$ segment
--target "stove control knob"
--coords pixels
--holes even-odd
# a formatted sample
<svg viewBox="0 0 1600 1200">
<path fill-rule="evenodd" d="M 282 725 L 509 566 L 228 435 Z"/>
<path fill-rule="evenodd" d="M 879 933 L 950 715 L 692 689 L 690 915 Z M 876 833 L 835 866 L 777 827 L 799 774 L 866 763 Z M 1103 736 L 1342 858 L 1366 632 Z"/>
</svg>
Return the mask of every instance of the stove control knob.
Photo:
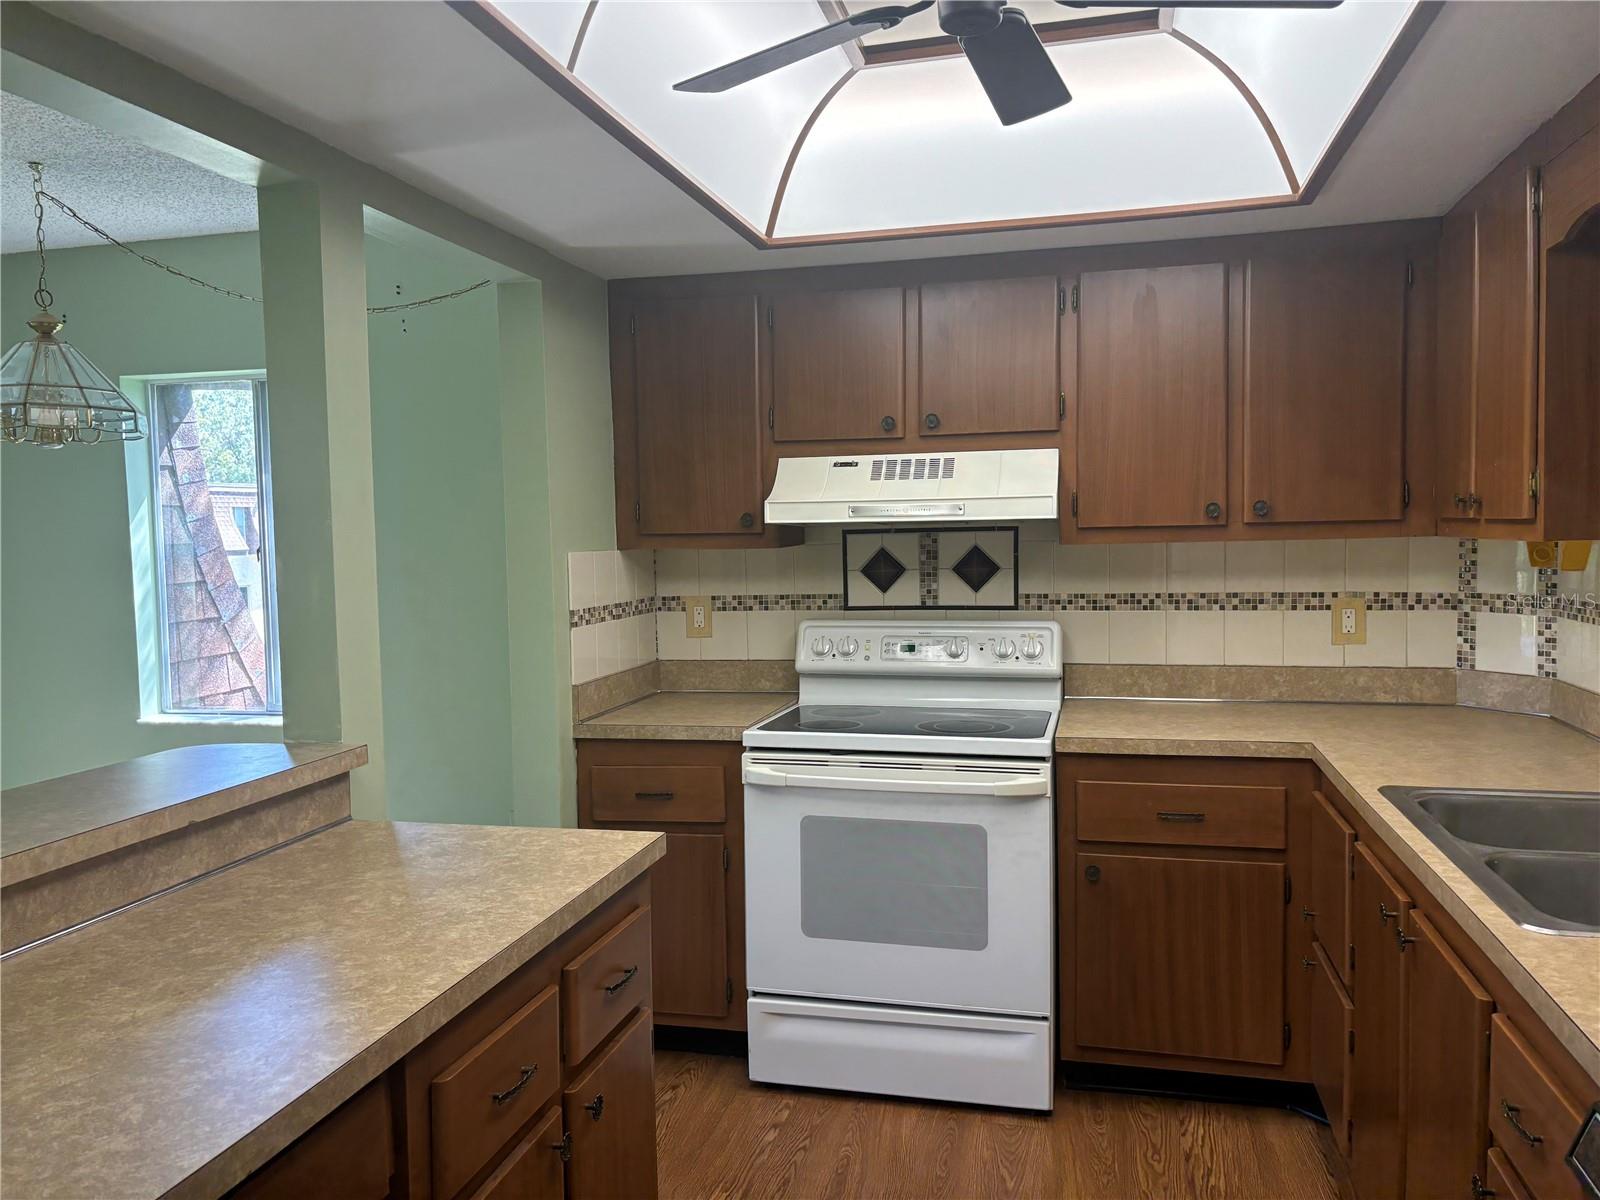
<svg viewBox="0 0 1600 1200">
<path fill-rule="evenodd" d="M 1024 659 L 1031 661 L 1038 660 L 1044 652 L 1044 646 L 1042 640 L 1035 635 L 1028 635 L 1024 640 L 1021 650 L 1021 654 Z"/>
<path fill-rule="evenodd" d="M 942 646 L 943 651 L 946 656 L 953 659 L 958 659 L 964 656 L 964 643 L 959 639 L 949 639 L 944 642 Z"/>
<path fill-rule="evenodd" d="M 814 657 L 825 658 L 832 654 L 834 650 L 834 643 L 832 639 L 826 636 L 818 636 L 811 644 L 811 650 Z"/>
<path fill-rule="evenodd" d="M 859 651 L 860 645 L 857 639 L 848 635 L 839 640 L 837 647 L 840 657 L 851 658 Z"/>
<path fill-rule="evenodd" d="M 1017 646 L 1013 640 L 1006 638 L 997 638 L 994 645 L 994 653 L 996 658 L 1003 661 L 1010 660 L 1017 652 Z"/>
</svg>

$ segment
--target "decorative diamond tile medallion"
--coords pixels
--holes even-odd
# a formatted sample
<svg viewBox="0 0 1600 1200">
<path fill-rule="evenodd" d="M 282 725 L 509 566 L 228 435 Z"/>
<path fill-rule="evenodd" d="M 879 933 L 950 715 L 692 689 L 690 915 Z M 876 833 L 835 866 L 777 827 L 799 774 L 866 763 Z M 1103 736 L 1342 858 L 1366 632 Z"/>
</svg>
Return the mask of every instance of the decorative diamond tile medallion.
<svg viewBox="0 0 1600 1200">
<path fill-rule="evenodd" d="M 984 550 L 981 546 L 975 543 L 952 568 L 956 576 L 970 588 L 976 596 L 998 573 L 1001 568 Z"/>
<path fill-rule="evenodd" d="M 893 586 L 906 572 L 906 567 L 885 548 L 880 547 L 860 569 L 860 573 L 881 593 L 887 594 Z"/>
</svg>

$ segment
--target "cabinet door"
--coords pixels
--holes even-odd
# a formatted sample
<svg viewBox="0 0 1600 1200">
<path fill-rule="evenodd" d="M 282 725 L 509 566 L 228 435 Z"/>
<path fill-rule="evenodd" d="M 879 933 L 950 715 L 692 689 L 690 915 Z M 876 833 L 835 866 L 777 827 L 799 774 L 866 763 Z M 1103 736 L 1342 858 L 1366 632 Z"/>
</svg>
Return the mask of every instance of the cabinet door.
<svg viewBox="0 0 1600 1200">
<path fill-rule="evenodd" d="M 1404 962 L 1398 935 L 1412 902 L 1362 843 L 1356 846 L 1352 912 L 1353 969 L 1352 974 L 1355 1015 L 1355 1038 L 1351 1101 L 1350 1168 L 1356 1195 L 1364 1200 L 1402 1195 L 1404 1140 L 1402 1093 L 1405 1076 L 1406 1027 Z"/>
<path fill-rule="evenodd" d="M 704 534 L 753 532 L 762 529 L 763 496 L 760 391 L 757 367 L 758 306 L 754 295 L 643 301 L 634 310 L 634 377 L 637 429 L 639 529 L 646 534 Z"/>
<path fill-rule="evenodd" d="M 1493 1001 L 1423 915 L 1411 912 L 1404 949 L 1407 1016 L 1407 1083 L 1405 1095 L 1405 1195 L 1408 1200 L 1455 1200 L 1473 1194 L 1472 1181 L 1483 1177 L 1488 1134 L 1486 1118 L 1489 1059 L 1489 1032 Z"/>
<path fill-rule="evenodd" d="M 1227 267 L 1218 263 L 1085 274 L 1080 278 L 1075 391 L 1078 528 L 1206 525 L 1225 523 L 1227 495 Z"/>
<path fill-rule="evenodd" d="M 772 417 L 774 441 L 782 442 L 904 437 L 905 401 L 905 294 L 901 288 L 791 294 L 769 300 L 772 377 Z"/>
<path fill-rule="evenodd" d="M 1079 1045 L 1276 1065 L 1284 1058 L 1284 866 L 1277 863 L 1079 853 L 1076 859 L 1076 1030 Z"/>
<path fill-rule="evenodd" d="M 564 1149 L 561 1109 L 553 1108 L 533 1130 L 506 1158 L 473 1195 L 473 1200 L 563 1200 L 565 1168 L 562 1156 Z"/>
<path fill-rule="evenodd" d="M 1341 1154 L 1348 1156 L 1350 1147 L 1350 1105 L 1352 1084 L 1354 1008 L 1324 947 L 1317 943 L 1311 963 L 1311 1075 L 1329 1123 L 1330 1131 Z"/>
<path fill-rule="evenodd" d="M 1448 214 L 1443 221 L 1439 253 L 1436 418 L 1437 455 L 1436 512 L 1440 517 L 1456 519 L 1474 517 L 1473 442 L 1475 418 L 1477 221 L 1471 210 Z"/>
<path fill-rule="evenodd" d="M 928 285 L 920 288 L 920 418 L 924 435 L 1051 431 L 1059 429 L 1058 319 L 1058 281 L 1052 277 Z"/>
<path fill-rule="evenodd" d="M 639 1012 L 599 1053 L 593 1064 L 564 1091 L 562 1108 L 566 1127 L 571 1136 L 571 1159 L 566 1168 L 570 1200 L 649 1200 L 657 1195 L 655 1116 L 651 1022 L 649 1009 Z"/>
<path fill-rule="evenodd" d="M 1477 274 L 1475 296 L 1477 310 L 1475 388 L 1474 490 L 1479 501 L 1473 514 L 1488 519 L 1529 519 L 1534 513 L 1528 482 L 1535 465 L 1535 294 L 1537 262 L 1537 224 L 1532 202 L 1534 177 L 1530 170 L 1518 165 L 1490 186 L 1476 212 Z"/>
<path fill-rule="evenodd" d="M 1351 882 L 1355 841 L 1355 832 L 1341 817 L 1323 793 L 1313 791 L 1313 803 L 1310 810 L 1311 876 L 1309 908 L 1314 936 L 1326 949 L 1338 978 L 1349 981 Z"/>
<path fill-rule="evenodd" d="M 728 1012 L 728 983 L 725 839 L 720 835 L 696 834 L 668 834 L 666 855 L 652 869 L 654 992 L 656 1009 L 663 1014 L 721 1017 Z"/>
<path fill-rule="evenodd" d="M 1287 255 L 1252 259 L 1247 270 L 1243 436 L 1243 517 L 1249 523 L 1399 521 L 1403 514 L 1407 261 L 1403 249 L 1389 248 L 1324 255 Z"/>
</svg>

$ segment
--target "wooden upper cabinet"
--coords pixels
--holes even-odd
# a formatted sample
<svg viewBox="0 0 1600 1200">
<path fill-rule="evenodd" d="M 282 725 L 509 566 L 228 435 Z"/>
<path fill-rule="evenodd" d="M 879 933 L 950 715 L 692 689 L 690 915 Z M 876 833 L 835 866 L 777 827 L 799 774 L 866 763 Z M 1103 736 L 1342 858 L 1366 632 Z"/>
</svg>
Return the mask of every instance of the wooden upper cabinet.
<svg viewBox="0 0 1600 1200">
<path fill-rule="evenodd" d="M 1488 1137 L 1487 1112 L 1490 1019 L 1494 1006 L 1490 996 L 1450 949 L 1427 917 L 1411 912 L 1405 945 L 1408 1062 L 1406 1091 L 1405 1192 L 1406 1200 L 1453 1200 L 1474 1194 L 1473 1181 L 1483 1178 Z"/>
<path fill-rule="evenodd" d="M 633 311 L 633 388 L 635 397 L 639 528 L 643 534 L 692 534 L 749 533 L 761 530 L 763 505 L 761 389 L 758 374 L 759 307 L 753 295 L 640 301 Z"/>
<path fill-rule="evenodd" d="M 903 288 L 882 289 L 797 293 L 775 296 L 768 301 L 771 354 L 771 415 L 774 441 L 792 442 L 904 437 L 906 377 L 906 300 Z"/>
<path fill-rule="evenodd" d="M 1066 379 L 1069 410 L 1076 414 L 1076 523 L 1079 528 L 1157 527 L 1221 525 L 1227 523 L 1228 281 L 1225 264 L 1209 264 L 1088 273 L 1079 278 L 1075 378 Z"/>
<path fill-rule="evenodd" d="M 1060 424 L 1059 343 L 1059 284 L 1055 276 L 924 285 L 919 291 L 919 416 L 923 436 L 1055 431 Z"/>
<path fill-rule="evenodd" d="M 1454 212 L 1444 218 L 1440 241 L 1437 357 L 1436 464 L 1435 511 L 1442 519 L 1465 518 L 1475 516 L 1473 464 L 1475 422 L 1476 299 L 1477 223 L 1472 211 Z"/>
<path fill-rule="evenodd" d="M 1243 518 L 1252 524 L 1401 521 L 1404 507 L 1408 261 L 1403 246 L 1317 254 L 1285 253 L 1251 259 L 1247 269 L 1243 420 Z"/>
<path fill-rule="evenodd" d="M 1474 403 L 1474 516 L 1486 519 L 1528 519 L 1534 515 L 1529 483 L 1535 464 L 1535 318 L 1537 251 L 1537 227 L 1534 201 L 1535 173 L 1517 164 L 1496 176 L 1475 213 L 1476 249 Z"/>
<path fill-rule="evenodd" d="M 1284 888 L 1285 868 L 1281 863 L 1079 853 L 1075 857 L 1074 911 L 1062 919 L 1075 921 L 1075 998 L 1071 1006 L 1079 1046 L 1269 1065 L 1285 1061 Z"/>
</svg>

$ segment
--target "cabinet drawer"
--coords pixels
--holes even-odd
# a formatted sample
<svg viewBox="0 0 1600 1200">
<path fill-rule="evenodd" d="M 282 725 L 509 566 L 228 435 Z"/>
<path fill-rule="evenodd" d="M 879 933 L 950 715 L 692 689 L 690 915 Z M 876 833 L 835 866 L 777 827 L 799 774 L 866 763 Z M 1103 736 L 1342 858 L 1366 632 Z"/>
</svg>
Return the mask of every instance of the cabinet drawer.
<svg viewBox="0 0 1600 1200">
<path fill-rule="evenodd" d="M 560 1108 L 552 1108 L 546 1116 L 506 1158 L 483 1185 L 473 1193 L 472 1200 L 562 1200 L 564 1188 L 564 1164 L 562 1158 L 562 1113 Z"/>
<path fill-rule="evenodd" d="M 635 1009 L 649 1004 L 652 989 L 651 910 L 647 907 L 636 910 L 563 968 L 561 977 L 562 1005 L 565 1015 L 563 1033 L 565 1058 L 570 1067 L 577 1065 Z"/>
<path fill-rule="evenodd" d="M 387 1078 L 381 1078 L 362 1090 L 229 1193 L 229 1200 L 294 1200 L 311 1195 L 336 1195 L 352 1200 L 381 1200 L 390 1195 L 394 1165 L 393 1119 Z"/>
<path fill-rule="evenodd" d="M 442 1200 L 452 1196 L 506 1145 L 513 1135 L 555 1095 L 559 1085 L 558 1000 L 555 986 L 547 987 L 430 1082 L 433 1193 Z"/>
<path fill-rule="evenodd" d="M 1490 1147 L 1487 1152 L 1486 1183 L 1491 1195 L 1497 1200 L 1534 1200 L 1513 1168 L 1502 1150 L 1497 1147 Z"/>
<path fill-rule="evenodd" d="M 1082 780 L 1077 785 L 1077 836 L 1080 841 L 1280 849 L 1286 846 L 1286 808 L 1284 787 Z"/>
<path fill-rule="evenodd" d="M 593 819 L 599 821 L 641 821 L 651 823 L 722 823 L 726 818 L 724 775 L 721 766 L 596 766 L 591 769 L 591 808 Z"/>
<path fill-rule="evenodd" d="M 1498 1013 L 1492 1018 L 1488 1118 L 1490 1135 L 1531 1191 L 1542 1200 L 1576 1199 L 1582 1195 L 1577 1179 L 1563 1159 L 1585 1117 L 1507 1018 Z"/>
</svg>

